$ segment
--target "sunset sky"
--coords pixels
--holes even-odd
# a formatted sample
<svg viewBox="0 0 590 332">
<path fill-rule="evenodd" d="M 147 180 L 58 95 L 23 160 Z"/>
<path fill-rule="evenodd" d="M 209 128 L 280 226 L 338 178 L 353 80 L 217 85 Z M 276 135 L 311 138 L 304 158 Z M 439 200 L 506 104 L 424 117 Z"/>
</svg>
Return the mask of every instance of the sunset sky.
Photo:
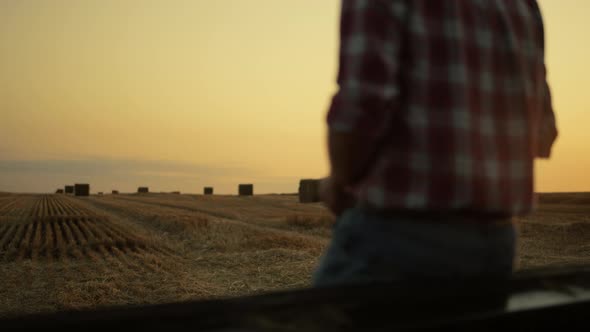
<svg viewBox="0 0 590 332">
<path fill-rule="evenodd" d="M 324 0 L 0 0 L 0 191 L 47 192 L 73 182 L 90 182 L 93 192 L 110 190 L 133 191 L 144 184 L 154 191 L 201 192 L 203 186 L 213 185 L 218 193 L 235 193 L 238 183 L 253 182 L 257 193 L 278 192 L 296 192 L 299 178 L 325 176 L 328 169 L 325 145 L 325 112 L 336 86 L 339 0 Z M 537 191 L 590 191 L 590 45 L 585 41 L 590 30 L 590 0 L 540 0 L 546 22 L 547 62 L 560 134 L 551 160 L 538 162 Z"/>
</svg>

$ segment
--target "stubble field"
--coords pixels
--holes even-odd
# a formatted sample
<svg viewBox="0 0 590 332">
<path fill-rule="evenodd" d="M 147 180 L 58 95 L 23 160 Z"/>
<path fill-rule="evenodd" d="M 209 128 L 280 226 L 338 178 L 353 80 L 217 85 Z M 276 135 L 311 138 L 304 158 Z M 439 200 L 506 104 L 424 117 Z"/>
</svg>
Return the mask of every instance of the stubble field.
<svg viewBox="0 0 590 332">
<path fill-rule="evenodd" d="M 83 198 L 60 195 L 30 195 L 0 194 L 0 316 L 126 304 L 147 304 L 242 295 L 308 286 L 312 270 L 329 240 L 333 218 L 321 204 L 299 204 L 295 195 L 263 195 L 248 197 L 161 194 L 92 196 Z M 533 267 L 567 264 L 590 264 L 590 194 L 541 194 L 539 211 L 530 217 L 518 219 L 520 235 L 518 269 Z"/>
</svg>

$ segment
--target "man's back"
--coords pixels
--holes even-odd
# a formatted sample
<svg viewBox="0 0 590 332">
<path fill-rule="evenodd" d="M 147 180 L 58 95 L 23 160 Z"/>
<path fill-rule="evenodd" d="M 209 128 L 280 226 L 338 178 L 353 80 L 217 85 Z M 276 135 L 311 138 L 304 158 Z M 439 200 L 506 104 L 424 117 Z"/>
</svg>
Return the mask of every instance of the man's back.
<svg viewBox="0 0 590 332">
<path fill-rule="evenodd" d="M 359 204 L 375 209 L 447 211 L 462 210 L 499 213 L 508 215 L 523 214 L 531 210 L 533 202 L 533 158 L 548 157 L 551 145 L 557 135 L 548 86 L 545 79 L 543 22 L 537 4 L 532 0 L 493 1 L 425 0 L 350 0 L 343 1 L 339 82 L 340 87 L 328 115 L 328 124 L 332 132 L 357 133 L 362 145 L 372 152 L 361 176 L 349 185 L 354 189 Z"/>
<path fill-rule="evenodd" d="M 328 115 L 331 174 L 324 182 L 323 198 L 338 218 L 331 243 L 314 276 L 315 286 L 354 282 L 462 278 L 505 278 L 512 274 L 516 234 L 511 216 L 529 212 L 533 204 L 533 162 L 535 157 L 548 157 L 557 134 L 545 73 L 542 19 L 536 1 L 530 0 L 343 0 L 340 55 L 339 86 Z"/>
</svg>

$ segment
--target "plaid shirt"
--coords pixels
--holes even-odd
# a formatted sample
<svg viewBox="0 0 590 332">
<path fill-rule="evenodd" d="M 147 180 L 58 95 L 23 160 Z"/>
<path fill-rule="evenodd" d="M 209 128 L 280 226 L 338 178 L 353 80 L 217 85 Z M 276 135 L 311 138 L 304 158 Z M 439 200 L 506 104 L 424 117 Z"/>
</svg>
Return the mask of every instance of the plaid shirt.
<svg viewBox="0 0 590 332">
<path fill-rule="evenodd" d="M 340 66 L 338 76 L 339 89 L 333 99 L 327 118 L 330 131 L 356 133 L 363 146 L 376 151 L 367 173 L 352 187 L 360 202 L 376 209 L 404 209 L 437 211 L 464 210 L 522 215 L 531 211 L 534 205 L 533 172 L 534 157 L 547 157 L 557 134 L 544 65 L 544 38 L 542 17 L 535 0 L 405 0 L 342 0 Z"/>
</svg>

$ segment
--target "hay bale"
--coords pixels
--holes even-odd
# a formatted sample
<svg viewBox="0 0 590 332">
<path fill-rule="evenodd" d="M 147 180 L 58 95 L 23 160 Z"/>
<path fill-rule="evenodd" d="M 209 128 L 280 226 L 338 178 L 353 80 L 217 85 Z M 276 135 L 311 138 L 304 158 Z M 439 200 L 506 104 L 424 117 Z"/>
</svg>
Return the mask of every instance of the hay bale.
<svg viewBox="0 0 590 332">
<path fill-rule="evenodd" d="M 320 202 L 320 180 L 314 179 L 302 179 L 299 183 L 299 201 L 302 203 L 311 203 Z"/>
<path fill-rule="evenodd" d="M 204 187 L 204 195 L 213 195 L 214 191 L 214 188 L 212 187 Z"/>
<path fill-rule="evenodd" d="M 138 188 L 137 192 L 140 193 L 149 193 L 149 188 L 147 187 L 138 187 Z"/>
<path fill-rule="evenodd" d="M 112 194 L 115 195 L 119 194 L 119 191 L 117 190 L 112 190 Z"/>
<path fill-rule="evenodd" d="M 90 185 L 88 184 L 75 184 L 74 187 L 74 195 L 77 196 L 89 196 L 90 192 Z"/>
<path fill-rule="evenodd" d="M 55 193 L 58 194 L 63 194 L 64 192 L 64 190 L 62 189 L 57 189 Z"/>
<path fill-rule="evenodd" d="M 66 185 L 64 189 L 65 189 L 65 194 L 74 194 L 74 186 L 72 185 Z"/>
<path fill-rule="evenodd" d="M 181 193 L 180 191 L 172 191 L 171 194 L 178 195 L 182 194 Z"/>
<path fill-rule="evenodd" d="M 239 195 L 242 196 L 252 196 L 253 194 L 253 184 L 239 184 L 238 191 Z"/>
</svg>

